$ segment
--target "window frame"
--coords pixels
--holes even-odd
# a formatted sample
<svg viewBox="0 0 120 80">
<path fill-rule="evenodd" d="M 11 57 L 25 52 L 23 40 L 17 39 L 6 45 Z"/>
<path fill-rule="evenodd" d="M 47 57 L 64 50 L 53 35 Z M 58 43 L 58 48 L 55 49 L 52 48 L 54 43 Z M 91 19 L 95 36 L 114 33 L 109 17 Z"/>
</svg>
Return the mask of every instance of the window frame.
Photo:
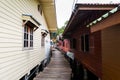
<svg viewBox="0 0 120 80">
<path fill-rule="evenodd" d="M 26 23 L 23 27 L 23 50 L 33 50 L 34 44 L 34 27 L 32 27 L 27 24 Z M 27 46 L 25 46 L 25 38 L 26 40 L 25 35 L 27 32 Z M 27 27 L 28 32 L 25 31 L 25 28 Z M 32 45 L 31 47 L 31 43 L 32 41 Z M 31 32 L 32 29 L 32 34 Z M 31 37 L 32 35 L 32 39 Z"/>
<path fill-rule="evenodd" d="M 77 44 L 75 43 L 77 43 L 77 39 L 76 38 L 72 38 L 71 40 L 70 38 L 70 48 L 72 49 L 76 49 L 77 48 Z"/>
<path fill-rule="evenodd" d="M 81 51 L 84 51 L 84 45 L 85 47 L 84 42 L 84 35 L 81 35 L 80 40 L 81 41 L 80 44 Z"/>
<path fill-rule="evenodd" d="M 45 47 L 45 38 L 48 34 L 49 32 L 47 30 L 43 29 L 41 29 L 41 47 Z"/>
<path fill-rule="evenodd" d="M 30 47 L 34 48 L 33 47 L 33 34 L 34 30 L 31 26 L 30 29 Z"/>
<path fill-rule="evenodd" d="M 84 34 L 79 37 L 81 38 L 80 41 L 81 41 L 80 44 L 81 51 L 85 52 L 89 52 L 90 48 L 90 39 L 89 34 Z"/>
<path fill-rule="evenodd" d="M 85 52 L 89 52 L 90 46 L 90 40 L 89 42 L 90 39 L 88 34 L 86 34 L 85 37 Z"/>
<path fill-rule="evenodd" d="M 73 49 L 73 39 L 71 37 L 70 42 L 70 48 Z"/>
<path fill-rule="evenodd" d="M 76 49 L 77 47 L 77 39 L 75 38 L 73 38 L 73 49 Z"/>
<path fill-rule="evenodd" d="M 23 39 L 24 43 L 22 44 L 24 44 L 24 48 L 27 47 L 28 47 L 28 39 L 29 41 L 28 37 L 29 35 L 28 31 L 28 27 L 26 26 L 24 26 L 24 38 L 23 36 L 24 41 Z"/>
<path fill-rule="evenodd" d="M 41 36 L 41 47 L 45 47 L 45 37 L 43 36 Z"/>
</svg>

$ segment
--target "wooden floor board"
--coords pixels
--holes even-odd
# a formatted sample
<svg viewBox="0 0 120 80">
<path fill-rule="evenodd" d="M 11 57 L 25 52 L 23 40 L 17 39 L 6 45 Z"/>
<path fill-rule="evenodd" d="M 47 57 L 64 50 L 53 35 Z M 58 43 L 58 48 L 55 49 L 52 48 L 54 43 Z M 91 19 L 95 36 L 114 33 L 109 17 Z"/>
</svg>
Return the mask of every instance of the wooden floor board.
<svg viewBox="0 0 120 80">
<path fill-rule="evenodd" d="M 71 74 L 71 69 L 67 60 L 65 59 L 63 54 L 59 51 L 55 49 L 54 50 L 52 53 L 52 57 L 50 62 L 47 67 L 42 71 L 44 72 L 40 72 L 34 79 L 35 80 L 70 80 Z"/>
</svg>

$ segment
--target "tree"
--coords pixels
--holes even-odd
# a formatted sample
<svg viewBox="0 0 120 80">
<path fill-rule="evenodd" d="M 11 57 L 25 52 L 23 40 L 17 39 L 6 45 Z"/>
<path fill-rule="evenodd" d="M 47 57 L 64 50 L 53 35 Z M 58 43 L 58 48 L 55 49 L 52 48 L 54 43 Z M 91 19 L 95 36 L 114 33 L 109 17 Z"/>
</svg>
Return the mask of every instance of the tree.
<svg viewBox="0 0 120 80">
<path fill-rule="evenodd" d="M 65 25 L 60 28 L 58 28 L 58 35 L 63 33 L 65 28 L 67 25 L 68 21 L 67 21 L 63 24 Z"/>
</svg>

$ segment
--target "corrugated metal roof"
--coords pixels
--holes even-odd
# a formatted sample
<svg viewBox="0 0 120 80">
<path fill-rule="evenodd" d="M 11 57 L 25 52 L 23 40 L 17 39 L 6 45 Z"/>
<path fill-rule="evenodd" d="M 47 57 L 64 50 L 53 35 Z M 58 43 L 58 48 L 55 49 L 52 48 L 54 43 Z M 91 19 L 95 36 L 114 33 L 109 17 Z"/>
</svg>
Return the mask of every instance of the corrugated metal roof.
<svg viewBox="0 0 120 80">
<path fill-rule="evenodd" d="M 119 2 L 118 4 L 93 4 L 90 3 L 86 4 L 76 4 L 75 8 L 67 25 L 63 34 L 63 36 L 67 34 L 70 34 L 72 30 L 78 26 L 78 25 L 82 26 L 86 26 L 89 27 L 90 24 L 91 25 L 92 25 L 96 23 L 97 21 L 94 21 L 95 20 L 98 18 L 98 22 L 99 21 L 103 18 L 99 18 L 101 16 L 112 9 L 118 6 Z M 91 17 L 94 19 L 87 21 L 87 23 L 86 23 L 86 19 L 92 16 L 98 16 L 96 17 Z M 107 14 L 103 16 L 104 17 L 108 16 L 107 15 Z M 89 23 L 91 22 L 93 21 L 93 22 L 94 23 Z M 84 23 L 85 21 L 85 25 Z M 88 26 L 87 24 L 88 24 L 89 24 Z"/>
<path fill-rule="evenodd" d="M 103 5 L 101 6 L 105 5 L 109 6 L 110 5 L 119 5 L 120 3 L 110 3 L 112 4 L 106 3 L 79 3 L 81 4 L 77 3 L 76 5 L 81 6 L 85 6 L 88 5 L 88 6 L 97 5 L 98 6 Z"/>
<path fill-rule="evenodd" d="M 89 27 L 96 24 L 106 18 L 120 10 L 120 4 L 119 6 L 111 10 L 97 19 L 88 24 L 86 27 Z"/>
</svg>

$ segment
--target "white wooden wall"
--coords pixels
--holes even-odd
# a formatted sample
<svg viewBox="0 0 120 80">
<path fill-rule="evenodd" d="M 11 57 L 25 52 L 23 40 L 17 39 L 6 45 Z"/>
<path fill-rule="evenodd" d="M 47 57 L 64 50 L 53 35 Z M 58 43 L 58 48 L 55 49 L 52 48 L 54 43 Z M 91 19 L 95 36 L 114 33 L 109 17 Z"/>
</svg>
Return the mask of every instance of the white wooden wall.
<svg viewBox="0 0 120 80">
<path fill-rule="evenodd" d="M 29 73 L 30 70 L 38 64 L 44 59 L 45 55 L 44 53 L 41 53 L 41 28 L 39 27 L 34 33 L 34 49 L 32 50 L 22 50 L 23 46 L 23 35 L 22 18 L 22 14 L 30 14 L 38 21 L 43 25 L 46 27 L 47 27 L 46 23 L 43 15 L 42 17 L 38 11 L 37 5 L 40 3 L 36 0 L 0 0 L 0 80 L 18 80 L 24 75 L 27 73 Z"/>
</svg>

